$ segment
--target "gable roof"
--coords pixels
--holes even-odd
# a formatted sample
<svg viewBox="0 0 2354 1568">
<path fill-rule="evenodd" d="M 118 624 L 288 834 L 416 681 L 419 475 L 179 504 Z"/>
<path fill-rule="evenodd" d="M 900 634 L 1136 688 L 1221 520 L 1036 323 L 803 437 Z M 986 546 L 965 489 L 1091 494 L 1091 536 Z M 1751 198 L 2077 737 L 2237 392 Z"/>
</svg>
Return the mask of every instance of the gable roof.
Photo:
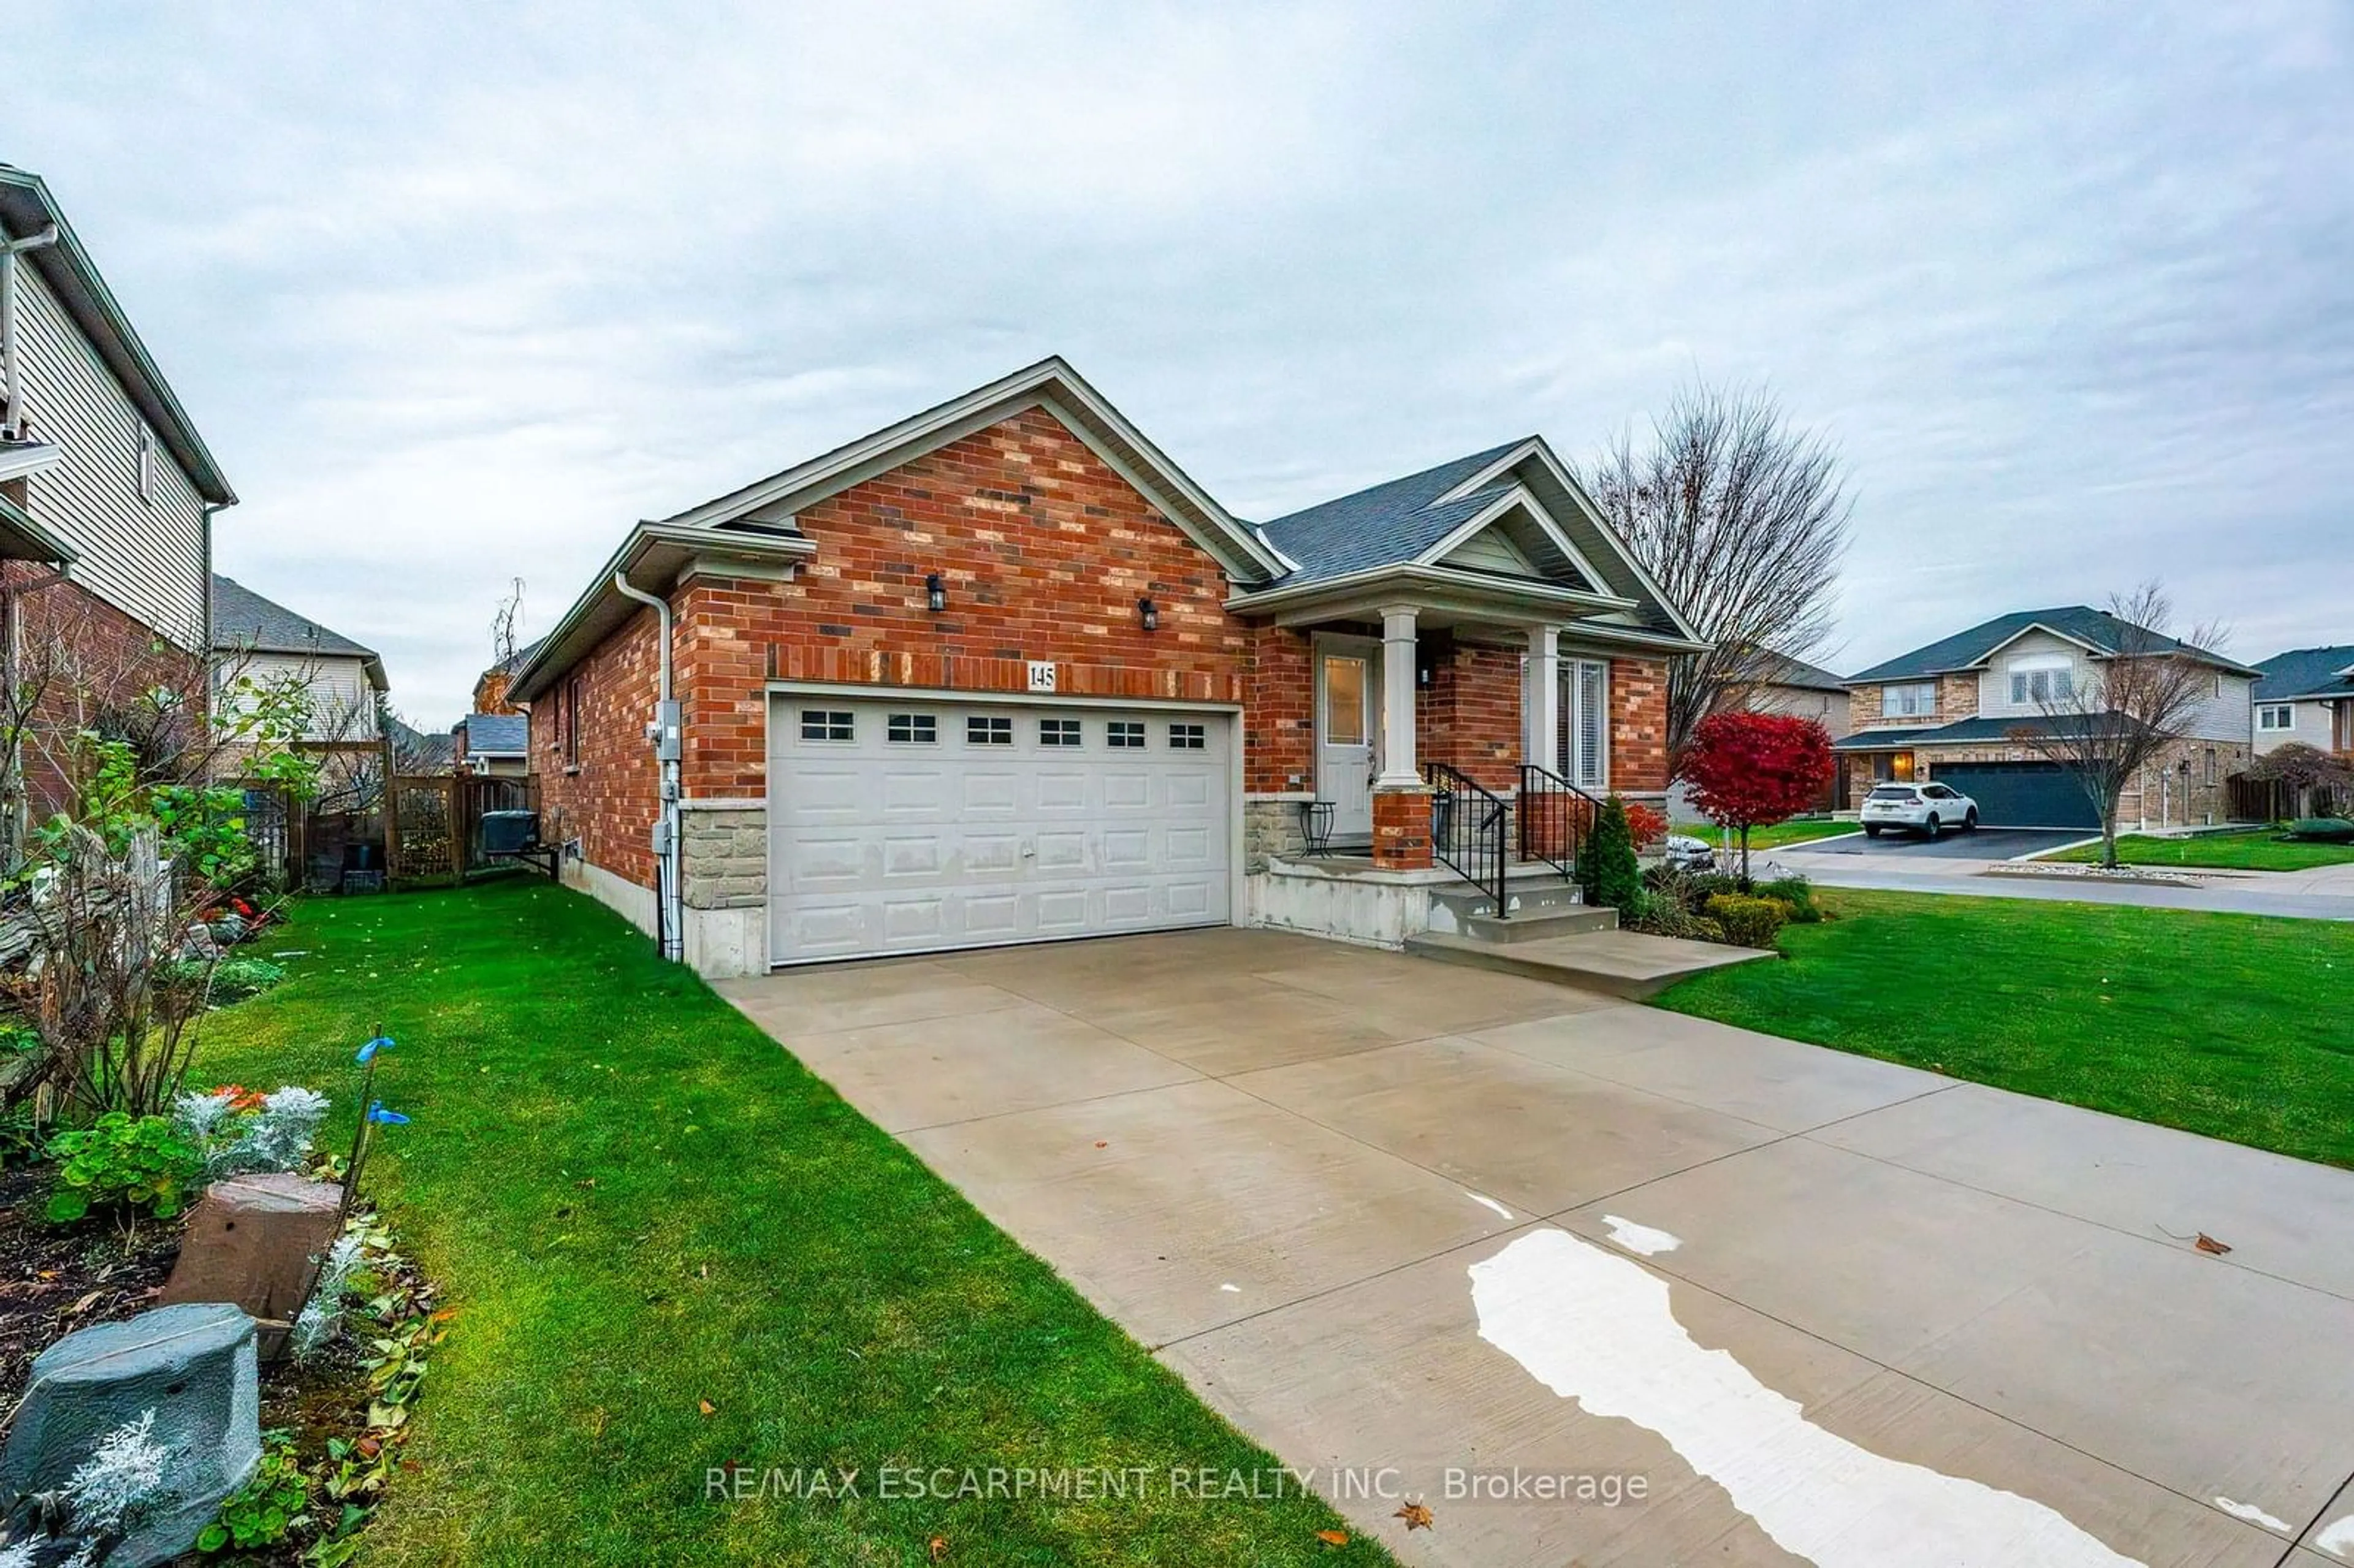
<svg viewBox="0 0 2354 1568">
<path fill-rule="evenodd" d="M 1756 653 L 1752 679 L 1756 683 L 1843 693 L 1847 688 L 1847 679 L 1819 666 L 1769 651 Z"/>
<path fill-rule="evenodd" d="M 662 521 L 673 527 L 716 528 L 735 524 L 790 526 L 797 511 L 1032 408 L 1043 408 L 1243 584 L 1279 576 L 1287 567 L 1254 529 L 1229 514 L 1059 356 L 1051 356 L 774 475 Z"/>
<path fill-rule="evenodd" d="M 2083 646 L 2101 657 L 2112 656 L 2138 639 L 2143 647 L 2176 652 L 2236 673 L 2254 674 L 2253 671 L 2219 654 L 2131 625 L 2103 610 L 2081 605 L 2053 609 L 2009 612 L 1874 666 L 1848 678 L 1850 685 L 1931 677 L 1977 668 L 2001 647 L 2039 628 Z"/>
<path fill-rule="evenodd" d="M 1262 525 L 1266 538 L 1297 567 L 1279 580 L 1286 587 L 1330 578 L 1369 567 L 1415 560 L 1511 490 L 1509 486 L 1490 487 L 1448 503 L 1439 499 L 1521 445 L 1516 441 L 1449 461 L 1279 517 Z"/>
<path fill-rule="evenodd" d="M 474 713 L 461 720 L 453 730 L 465 733 L 467 756 L 503 755 L 526 755 L 528 750 L 528 720 L 525 715 Z"/>
<path fill-rule="evenodd" d="M 454 739 L 451 734 L 421 732 L 394 715 L 387 715 L 387 728 L 396 746 L 408 754 L 408 760 L 423 763 L 429 768 L 437 772 L 449 768 L 454 757 Z"/>
<path fill-rule="evenodd" d="M 372 683 L 381 691 L 386 685 L 380 657 L 373 651 L 220 575 L 211 575 L 212 650 L 216 652 L 278 652 L 312 656 L 358 658 L 367 663 Z"/>
<path fill-rule="evenodd" d="M 2263 673 L 2253 691 L 2257 701 L 2278 701 L 2302 697 L 2354 697 L 2354 645 L 2340 645 L 2285 652 L 2254 666 Z"/>
<path fill-rule="evenodd" d="M 34 265 L 193 483 L 203 499 L 216 507 L 233 505 L 238 497 L 40 176 L 0 163 L 0 231 L 24 239 L 55 228 L 57 243 L 22 252 L 18 263 Z"/>
</svg>

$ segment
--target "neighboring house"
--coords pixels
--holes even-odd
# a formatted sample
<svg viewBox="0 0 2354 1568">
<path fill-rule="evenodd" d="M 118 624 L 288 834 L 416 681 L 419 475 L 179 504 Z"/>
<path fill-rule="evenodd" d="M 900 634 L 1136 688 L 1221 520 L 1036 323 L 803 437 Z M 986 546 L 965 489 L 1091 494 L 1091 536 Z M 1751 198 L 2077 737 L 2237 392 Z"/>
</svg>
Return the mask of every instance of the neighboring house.
<svg viewBox="0 0 2354 1568">
<path fill-rule="evenodd" d="M 7 769 L 5 814 L 16 824 L 58 803 L 64 744 L 80 725 L 147 703 L 160 691 L 186 696 L 186 713 L 201 714 L 205 693 L 211 514 L 236 501 L 226 479 L 46 185 L 37 175 L 0 164 L 0 690 L 39 693 Z"/>
<path fill-rule="evenodd" d="M 2259 756 L 2290 742 L 2300 742 L 2326 751 L 2354 755 L 2354 644 L 2293 651 L 2262 662 L 2254 667 L 2263 674 L 2253 690 L 2254 747 Z"/>
<path fill-rule="evenodd" d="M 1844 678 L 1812 663 L 1768 652 L 1756 653 L 1750 679 L 1726 705 L 1727 709 L 1787 715 L 1813 719 L 1821 725 L 1835 742 L 1850 732 L 1850 698 Z M 1844 810 L 1849 803 L 1846 770 L 1839 769 L 1829 783 L 1819 804 L 1823 810 Z M 1690 821 L 1698 817 L 1684 785 L 1678 781 L 1670 789 L 1670 813 L 1676 821 Z"/>
<path fill-rule="evenodd" d="M 522 778 L 528 774 L 529 731 L 528 719 L 519 712 L 471 714 L 453 727 L 453 763 L 458 771 L 488 776 Z"/>
<path fill-rule="evenodd" d="M 211 577 L 211 651 L 217 701 L 233 706 L 239 697 L 230 687 L 247 678 L 263 688 L 298 681 L 305 690 L 310 712 L 302 740 L 313 745 L 376 748 L 384 736 L 378 718 L 388 685 L 385 667 L 376 652 L 217 573 Z"/>
<path fill-rule="evenodd" d="M 2227 779 L 2245 767 L 2251 753 L 2249 699 L 2257 672 L 2218 654 L 2135 629 L 2102 610 L 2075 606 L 2003 615 L 1849 677 L 1853 729 L 1835 748 L 1845 758 L 1852 792 L 1859 797 L 1875 781 L 1936 779 L 1978 801 L 1986 825 L 2098 830 L 2098 812 L 2078 782 L 2018 736 L 2020 730 L 2047 725 L 2046 703 L 2066 704 L 2100 689 L 2103 666 L 2122 648 L 2163 647 L 2205 666 L 2212 686 L 2181 740 L 2120 801 L 2120 822 L 2146 827 L 2179 826 L 2228 820 Z"/>
<path fill-rule="evenodd" d="M 394 767 L 398 773 L 408 776 L 432 776 L 451 773 L 454 763 L 454 736 L 450 734 L 429 733 L 418 730 L 396 715 L 387 713 L 386 719 L 387 734 L 393 747 Z"/>
<path fill-rule="evenodd" d="M 534 641 L 484 671 L 478 679 L 473 692 L 472 713 L 500 715 L 520 714 L 523 710 L 509 699 L 509 692 L 514 673 L 538 652 L 542 641 Z"/>
<path fill-rule="evenodd" d="M 512 698 L 527 705 L 545 838 L 574 845 L 565 872 L 707 973 L 751 972 L 775 964 L 1208 924 L 1270 923 L 1394 943 L 1427 916 L 1434 811 L 1424 767 L 1441 762 L 1509 798 L 1526 760 L 1600 791 L 1665 791 L 1665 660 L 1701 645 L 1542 439 L 1515 441 L 1259 525 L 1235 519 L 1060 359 L 1052 359 L 668 520 L 638 524 L 514 679 Z M 1303 820 L 1320 800 L 1335 842 L 1359 845 L 1362 859 L 1295 866 Z"/>
</svg>

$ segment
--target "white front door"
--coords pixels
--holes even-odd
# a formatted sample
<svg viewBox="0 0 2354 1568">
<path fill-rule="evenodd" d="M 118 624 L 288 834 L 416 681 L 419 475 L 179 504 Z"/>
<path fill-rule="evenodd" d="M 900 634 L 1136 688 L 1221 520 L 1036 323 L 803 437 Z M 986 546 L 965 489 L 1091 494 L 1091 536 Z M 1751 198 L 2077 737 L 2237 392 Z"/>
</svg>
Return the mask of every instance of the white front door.
<svg viewBox="0 0 2354 1568">
<path fill-rule="evenodd" d="M 1320 638 L 1317 639 L 1317 797 L 1334 805 L 1331 836 L 1334 842 L 1370 842 L 1373 831 L 1371 795 L 1377 758 L 1381 644 L 1371 640 Z"/>
<path fill-rule="evenodd" d="M 774 697 L 769 719 L 770 959 L 778 964 L 1225 923 L 1230 919 L 1231 764 L 1235 723 L 1228 713 L 960 701 L 951 694 L 907 691 L 876 697 L 790 694 Z"/>
</svg>

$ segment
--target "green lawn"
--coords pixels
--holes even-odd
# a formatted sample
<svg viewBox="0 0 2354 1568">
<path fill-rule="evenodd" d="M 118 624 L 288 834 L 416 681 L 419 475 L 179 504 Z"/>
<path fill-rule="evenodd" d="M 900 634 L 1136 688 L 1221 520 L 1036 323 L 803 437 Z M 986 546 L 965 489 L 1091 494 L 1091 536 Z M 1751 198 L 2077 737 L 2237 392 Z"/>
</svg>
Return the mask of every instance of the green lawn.
<svg viewBox="0 0 2354 1568">
<path fill-rule="evenodd" d="M 2278 872 L 2299 871 L 2354 863 L 2354 845 L 2284 842 L 2273 829 L 2203 835 L 2188 838 L 2163 838 L 2141 835 L 2121 835 L 2117 845 L 2122 864 Z M 2082 863 L 2098 863 L 2102 858 L 2099 845 L 2077 847 L 2044 859 Z"/>
<path fill-rule="evenodd" d="M 2114 906 L 1838 890 L 1821 895 L 1838 920 L 1785 930 L 1786 959 L 1703 974 L 1664 993 L 1661 1007 L 2313 1160 L 2354 1168 L 2354 925 Z"/>
<path fill-rule="evenodd" d="M 383 1060 L 376 1095 L 415 1122 L 385 1131 L 367 1184 L 461 1316 L 435 1358 L 406 1473 L 370 1534 L 370 1563 L 914 1564 L 942 1537 L 949 1564 L 1389 1563 L 1372 1541 L 1334 1550 L 1316 1537 L 1340 1521 L 1313 1498 L 1204 1502 L 1171 1497 L 1171 1468 L 1272 1472 L 1274 1462 L 1203 1406 L 1173 1375 L 710 991 L 594 903 L 535 879 L 516 878 L 465 891 L 313 903 L 260 949 L 307 948 L 285 985 L 209 1020 L 195 1074 L 199 1082 L 304 1083 L 334 1095 L 347 1137 L 355 1048 L 378 1023 L 399 1043 Z M 1156 1478 L 1142 1500 L 891 1499 L 876 1496 L 883 1466 L 1149 1468 Z M 706 1500 L 707 1473 L 735 1461 L 754 1472 L 820 1466 L 863 1472 L 855 1500 Z"/>
<path fill-rule="evenodd" d="M 1791 845 L 1825 838 L 1851 834 L 1860 831 L 1857 822 L 1803 818 L 1753 830 L 1749 840 L 1753 852 Z M 1721 842 L 1723 831 L 1713 823 L 1702 822 L 1677 824 L 1671 831 L 1702 838 L 1713 845 Z"/>
</svg>

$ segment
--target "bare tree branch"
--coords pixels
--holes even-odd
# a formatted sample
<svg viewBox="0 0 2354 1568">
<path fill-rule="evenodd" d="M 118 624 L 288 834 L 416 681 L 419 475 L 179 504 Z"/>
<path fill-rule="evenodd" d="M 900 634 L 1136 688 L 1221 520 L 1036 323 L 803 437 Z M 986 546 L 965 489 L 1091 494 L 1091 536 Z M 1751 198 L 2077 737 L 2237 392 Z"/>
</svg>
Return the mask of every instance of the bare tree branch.
<svg viewBox="0 0 2354 1568">
<path fill-rule="evenodd" d="M 1831 634 L 1838 570 L 1847 546 L 1852 510 L 1836 450 L 1819 434 L 1791 429 L 1772 396 L 1756 388 L 1720 389 L 1698 383 L 1678 391 L 1641 450 L 1624 433 L 1582 476 L 1590 493 L 1638 558 L 1713 649 L 1670 662 L 1668 699 L 1670 761 L 1679 762 L 1700 722 L 1713 713 L 1742 705 L 1748 691 L 1774 675 L 1774 654 L 1801 660 L 1819 651 Z"/>
<path fill-rule="evenodd" d="M 2102 817 L 2103 865 L 2115 869 L 2119 807 L 2124 793 L 2161 763 L 2168 748 L 2190 735 L 2201 706 L 2215 695 L 2217 670 L 2209 655 L 2228 639 L 2228 630 L 2217 621 L 2196 626 L 2179 639 L 2172 633 L 2173 609 L 2161 585 L 2154 581 L 2109 600 L 2108 612 L 2118 624 L 2117 647 L 2098 661 L 2096 675 L 2080 684 L 2056 685 L 2036 703 L 2042 719 L 2012 727 L 2010 738 L 2060 767 L 2084 789 Z"/>
</svg>

